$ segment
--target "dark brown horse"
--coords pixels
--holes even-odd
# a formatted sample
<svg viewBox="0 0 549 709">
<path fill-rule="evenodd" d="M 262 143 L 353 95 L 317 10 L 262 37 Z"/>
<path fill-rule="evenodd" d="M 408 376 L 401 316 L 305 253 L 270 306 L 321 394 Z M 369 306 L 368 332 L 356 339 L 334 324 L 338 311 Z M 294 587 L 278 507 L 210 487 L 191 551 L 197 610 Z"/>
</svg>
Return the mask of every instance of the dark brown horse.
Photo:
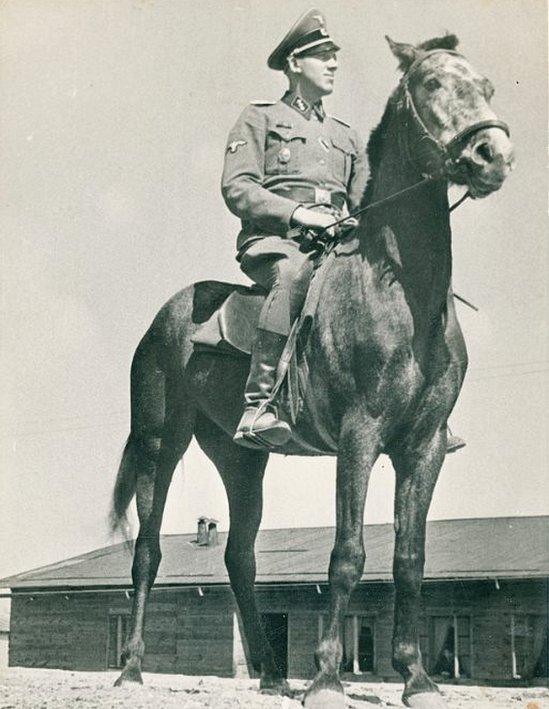
<svg viewBox="0 0 549 709">
<path fill-rule="evenodd" d="M 494 89 L 456 50 L 457 39 L 450 35 L 414 46 L 389 42 L 405 73 L 368 145 L 372 176 L 363 203 L 383 202 L 365 214 L 357 230 L 355 247 L 325 262 L 318 310 L 306 346 L 310 391 L 314 392 L 316 418 L 337 442 L 337 532 L 329 566 L 330 614 L 315 656 L 319 672 L 303 698 L 306 707 L 343 707 L 345 703 L 338 674 L 342 653 L 340 630 L 351 593 L 364 572 L 363 513 L 370 472 L 381 451 L 390 456 L 396 473 L 394 579 L 396 590 L 392 663 L 405 679 L 403 703 L 423 709 L 446 706 L 422 665 L 418 636 L 427 511 L 445 454 L 448 420 L 462 384 L 467 364 L 466 348 L 456 317 L 451 289 L 452 261 L 447 182 L 465 183 L 473 197 L 482 197 L 499 188 L 512 167 L 513 155 L 506 125 L 497 120 L 489 104 Z M 243 623 L 252 662 L 261 675 L 260 688 L 283 692 L 288 691 L 262 626 L 254 594 L 255 562 L 254 545 L 262 514 L 262 480 L 269 453 L 242 448 L 231 441 L 241 412 L 247 360 L 194 351 L 189 337 L 235 286 L 208 281 L 182 290 L 162 308 L 139 345 L 132 364 L 132 425 L 114 490 L 113 521 L 120 524 L 135 493 L 140 524 L 132 571 L 135 591 L 130 628 L 124 650 L 125 666 L 116 684 L 141 680 L 145 605 L 160 563 L 159 530 L 173 470 L 194 436 L 221 474 L 229 500 L 230 529 L 224 558 Z M 306 413 L 299 416 L 295 427 L 301 438 L 315 444 L 315 427 Z M 382 200 L 420 182 L 418 188 L 386 202 Z M 294 454 L 299 450 L 292 443 L 279 452 Z"/>
</svg>

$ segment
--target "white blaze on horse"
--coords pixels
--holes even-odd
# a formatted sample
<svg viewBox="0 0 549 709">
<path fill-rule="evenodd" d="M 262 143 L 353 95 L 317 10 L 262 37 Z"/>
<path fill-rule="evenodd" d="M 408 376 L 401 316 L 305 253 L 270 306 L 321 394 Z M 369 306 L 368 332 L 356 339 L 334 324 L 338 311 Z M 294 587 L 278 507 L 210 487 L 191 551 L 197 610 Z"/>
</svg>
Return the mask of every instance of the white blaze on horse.
<svg viewBox="0 0 549 709">
<path fill-rule="evenodd" d="M 340 632 L 350 595 L 361 577 L 364 565 L 363 514 L 370 471 L 381 452 L 390 456 L 396 473 L 394 582 L 396 591 L 392 663 L 405 680 L 403 703 L 422 709 L 446 706 L 422 664 L 418 635 L 427 512 L 446 449 L 447 422 L 460 390 L 468 362 L 452 296 L 451 228 L 447 191 L 449 181 L 464 184 L 475 199 L 499 189 L 512 168 L 513 151 L 507 126 L 498 120 L 490 105 L 493 87 L 456 49 L 457 40 L 452 34 L 417 46 L 389 42 L 404 74 L 368 144 L 371 174 L 363 205 L 376 205 L 362 215 L 358 229 L 327 257 L 315 275 L 318 306 L 300 347 L 303 400 L 294 415 L 294 439 L 278 452 L 298 455 L 308 450 L 337 455 L 337 531 L 329 568 L 330 594 L 329 618 L 315 654 L 318 673 L 304 697 L 306 707 L 344 707 L 343 689 L 338 676 L 342 652 Z M 254 545 L 262 514 L 262 482 L 269 452 L 242 448 L 231 441 L 240 415 L 249 359 L 195 349 L 190 339 L 238 287 L 209 281 L 182 290 L 164 306 L 139 344 L 132 365 L 131 429 L 114 489 L 113 524 L 120 524 L 135 493 L 140 524 L 132 570 L 135 591 L 129 633 L 123 651 L 125 665 L 117 684 L 141 680 L 145 605 L 161 559 L 159 532 L 172 471 L 194 437 L 219 470 L 227 492 L 230 511 L 230 528 L 225 555 L 230 581 L 241 615 L 252 662 L 261 676 L 262 690 L 289 692 L 263 629 L 254 594 L 255 564 Z"/>
</svg>

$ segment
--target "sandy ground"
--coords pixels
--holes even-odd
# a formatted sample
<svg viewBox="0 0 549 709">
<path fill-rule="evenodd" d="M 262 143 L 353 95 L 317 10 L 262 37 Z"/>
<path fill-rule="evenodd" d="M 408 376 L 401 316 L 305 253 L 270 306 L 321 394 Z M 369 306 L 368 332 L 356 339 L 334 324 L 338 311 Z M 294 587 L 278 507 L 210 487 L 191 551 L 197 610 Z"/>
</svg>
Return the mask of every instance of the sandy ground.
<svg viewBox="0 0 549 709">
<path fill-rule="evenodd" d="M 297 693 L 294 699 L 259 694 L 257 681 L 171 675 L 144 674 L 144 686 L 133 686 L 117 689 L 112 686 L 117 675 L 113 673 L 74 672 L 42 669 L 10 668 L 0 671 L 0 709 L 57 709 L 61 707 L 111 707 L 115 709 L 196 709 L 207 707 L 212 709 L 255 708 L 298 709 L 301 705 L 299 700 L 306 683 L 298 680 L 291 681 L 291 688 Z M 442 691 L 447 700 L 449 709 L 502 709 L 510 707 L 525 709 L 549 709 L 549 690 L 542 688 L 499 688 L 443 686 Z M 356 708 L 401 706 L 400 699 L 401 686 L 396 684 L 360 683 L 345 683 L 348 707 Z"/>
</svg>

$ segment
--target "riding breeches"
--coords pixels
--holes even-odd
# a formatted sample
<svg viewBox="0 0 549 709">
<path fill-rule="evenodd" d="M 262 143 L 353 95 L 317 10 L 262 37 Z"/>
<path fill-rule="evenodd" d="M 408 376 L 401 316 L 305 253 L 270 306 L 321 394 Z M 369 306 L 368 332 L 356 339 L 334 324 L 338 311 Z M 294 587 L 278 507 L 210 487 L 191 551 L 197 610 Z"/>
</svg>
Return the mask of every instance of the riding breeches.
<svg viewBox="0 0 549 709">
<path fill-rule="evenodd" d="M 241 270 L 257 284 L 269 291 L 260 315 L 259 325 L 260 329 L 286 336 L 289 334 L 292 324 L 299 314 L 303 306 L 314 268 L 313 254 L 300 251 L 298 242 L 277 236 L 267 236 L 251 243 L 241 256 Z"/>
</svg>

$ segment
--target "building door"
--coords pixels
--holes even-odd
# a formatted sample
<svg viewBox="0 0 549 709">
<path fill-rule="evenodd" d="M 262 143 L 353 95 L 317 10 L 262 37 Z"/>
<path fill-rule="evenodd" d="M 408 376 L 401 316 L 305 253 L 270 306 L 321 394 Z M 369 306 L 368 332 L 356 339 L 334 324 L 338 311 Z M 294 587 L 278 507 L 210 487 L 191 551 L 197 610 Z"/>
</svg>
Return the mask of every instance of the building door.
<svg viewBox="0 0 549 709">
<path fill-rule="evenodd" d="M 108 617 L 108 636 L 107 659 L 107 664 L 108 668 L 121 668 L 123 664 L 121 656 L 123 646 L 129 626 L 130 615 L 125 613 L 123 614 L 110 614 Z"/>
<path fill-rule="evenodd" d="M 287 677 L 288 667 L 288 618 L 287 614 L 281 613 L 266 613 L 262 615 L 262 620 L 266 633 L 268 639 L 273 649 L 277 664 L 284 677 Z"/>
<path fill-rule="evenodd" d="M 344 620 L 342 636 L 343 644 L 343 654 L 340 667 L 340 671 L 356 674 L 366 673 L 368 672 L 373 673 L 375 664 L 374 645 L 374 634 L 373 619 L 366 616 L 356 615 L 347 615 Z"/>
<path fill-rule="evenodd" d="M 357 674 L 374 673 L 376 664 L 375 643 L 375 622 L 373 617 L 355 614 L 357 615 L 346 615 L 341 627 L 342 651 L 342 659 L 340 665 L 340 672 Z M 325 614 L 319 614 L 318 639 L 322 638 L 325 626 L 329 617 Z"/>
</svg>

